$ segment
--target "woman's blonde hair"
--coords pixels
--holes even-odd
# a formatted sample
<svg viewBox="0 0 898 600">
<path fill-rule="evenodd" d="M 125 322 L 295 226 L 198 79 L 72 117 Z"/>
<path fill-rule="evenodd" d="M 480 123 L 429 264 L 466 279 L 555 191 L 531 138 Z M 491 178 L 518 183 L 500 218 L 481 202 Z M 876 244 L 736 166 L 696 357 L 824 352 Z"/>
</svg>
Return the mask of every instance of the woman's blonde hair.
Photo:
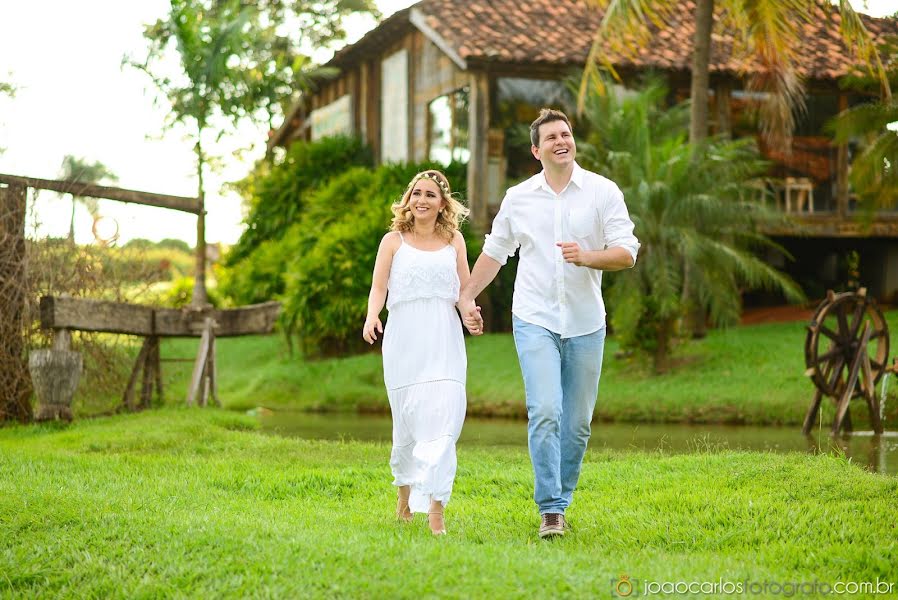
<svg viewBox="0 0 898 600">
<path fill-rule="evenodd" d="M 447 178 L 442 172 L 435 170 L 426 170 L 416 175 L 412 179 L 400 200 L 391 206 L 394 217 L 391 223 L 391 231 L 407 232 L 414 228 L 414 216 L 409 205 L 410 199 L 416 183 L 422 179 L 428 179 L 436 183 L 446 204 L 438 214 L 435 226 L 437 234 L 448 242 L 452 240 L 454 234 L 469 213 L 469 209 L 453 196 Z"/>
</svg>

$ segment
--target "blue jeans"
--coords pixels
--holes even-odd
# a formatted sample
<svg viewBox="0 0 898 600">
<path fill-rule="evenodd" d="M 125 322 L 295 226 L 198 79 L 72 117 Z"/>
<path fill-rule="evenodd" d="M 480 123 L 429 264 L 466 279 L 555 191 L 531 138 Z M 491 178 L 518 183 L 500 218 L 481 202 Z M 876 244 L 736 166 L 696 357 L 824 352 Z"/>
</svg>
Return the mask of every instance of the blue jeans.
<svg viewBox="0 0 898 600">
<path fill-rule="evenodd" d="M 541 513 L 564 513 L 572 500 L 590 434 L 590 424 L 597 396 L 606 331 L 604 327 L 591 334 L 564 339 L 560 335 L 513 316 L 513 333 L 524 381 L 528 416 L 528 444 L 535 477 L 534 499 Z"/>
</svg>

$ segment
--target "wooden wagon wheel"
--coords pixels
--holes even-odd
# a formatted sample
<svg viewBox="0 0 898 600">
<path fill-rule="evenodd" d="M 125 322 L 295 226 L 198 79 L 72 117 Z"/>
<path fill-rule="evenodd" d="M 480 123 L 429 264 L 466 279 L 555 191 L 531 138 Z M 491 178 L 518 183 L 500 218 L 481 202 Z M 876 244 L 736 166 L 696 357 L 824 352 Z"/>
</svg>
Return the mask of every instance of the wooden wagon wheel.
<svg viewBox="0 0 898 600">
<path fill-rule="evenodd" d="M 848 292 L 839 294 L 829 291 L 826 298 L 818 307 L 808 327 L 805 343 L 806 374 L 815 384 L 817 391 L 806 415 L 802 430 L 805 434 L 809 433 L 818 412 L 823 395 L 831 397 L 837 404 L 831 432 L 836 435 L 844 427 L 847 431 L 852 429 L 849 405 L 851 399 L 860 396 L 866 401 L 873 430 L 877 433 L 882 433 L 879 404 L 875 396 L 875 385 L 890 369 L 887 365 L 889 346 L 889 331 L 883 315 L 873 300 L 867 297 L 866 289 L 862 288 L 855 293 Z"/>
<path fill-rule="evenodd" d="M 889 333 L 885 318 L 873 299 L 867 297 L 865 288 L 855 293 L 849 292 L 837 294 L 828 291 L 827 297 L 818 307 L 809 325 L 805 343 L 805 356 L 807 371 L 819 390 L 830 396 L 836 396 L 843 390 L 848 379 L 851 363 L 861 344 L 862 328 L 865 322 L 869 323 L 869 340 L 867 347 L 874 383 L 878 383 L 886 371 L 889 348 Z"/>
</svg>

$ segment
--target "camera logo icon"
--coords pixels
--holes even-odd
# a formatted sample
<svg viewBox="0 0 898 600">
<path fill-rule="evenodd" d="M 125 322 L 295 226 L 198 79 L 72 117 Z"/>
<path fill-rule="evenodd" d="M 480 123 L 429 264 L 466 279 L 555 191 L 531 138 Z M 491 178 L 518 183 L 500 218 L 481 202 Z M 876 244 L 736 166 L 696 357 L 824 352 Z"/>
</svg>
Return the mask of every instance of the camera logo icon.
<svg viewBox="0 0 898 600">
<path fill-rule="evenodd" d="M 638 594 L 638 580 L 632 579 L 628 574 L 621 574 L 618 579 L 611 578 L 612 596 L 617 597 L 631 597 Z"/>
</svg>

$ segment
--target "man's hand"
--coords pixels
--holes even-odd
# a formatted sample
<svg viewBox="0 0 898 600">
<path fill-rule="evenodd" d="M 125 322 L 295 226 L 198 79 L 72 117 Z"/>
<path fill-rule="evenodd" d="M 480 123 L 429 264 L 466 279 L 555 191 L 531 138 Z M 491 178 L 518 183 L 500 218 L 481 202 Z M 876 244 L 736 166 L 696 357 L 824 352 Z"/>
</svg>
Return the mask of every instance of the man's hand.
<svg viewBox="0 0 898 600">
<path fill-rule="evenodd" d="M 462 317 L 463 323 L 471 335 L 483 335 L 483 320 L 480 307 L 472 300 L 459 299 L 457 307 Z"/>
<path fill-rule="evenodd" d="M 555 245 L 561 248 L 563 258 L 566 262 L 571 263 L 577 266 L 588 266 L 588 251 L 582 250 L 577 242 L 559 242 Z"/>
</svg>

